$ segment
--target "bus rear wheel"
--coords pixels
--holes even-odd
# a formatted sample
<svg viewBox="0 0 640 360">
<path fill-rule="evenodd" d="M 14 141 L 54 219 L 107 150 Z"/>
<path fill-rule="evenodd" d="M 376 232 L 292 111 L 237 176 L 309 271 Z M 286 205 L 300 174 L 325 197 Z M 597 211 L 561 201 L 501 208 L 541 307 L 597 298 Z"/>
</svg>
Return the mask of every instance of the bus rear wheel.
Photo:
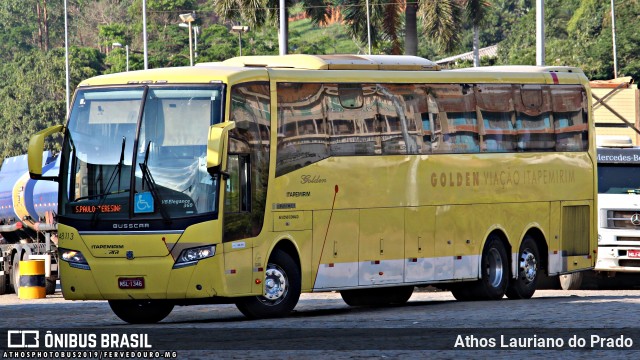
<svg viewBox="0 0 640 360">
<path fill-rule="evenodd" d="M 264 294 L 260 296 L 255 296 L 240 298 L 236 303 L 236 307 L 248 318 L 252 319 L 282 317 L 288 315 L 295 307 L 299 299 L 301 292 L 301 275 L 300 270 L 296 263 L 289 254 L 281 250 L 275 250 L 269 261 L 265 272 L 264 287 Z"/>
<path fill-rule="evenodd" d="M 145 324 L 156 323 L 167 317 L 171 312 L 175 304 L 159 300 L 109 300 L 109 304 L 112 310 L 119 319 L 131 324 Z"/>
<path fill-rule="evenodd" d="M 456 299 L 464 301 L 469 300 L 497 300 L 502 298 L 505 294 L 508 282 L 508 257 L 503 243 L 499 236 L 492 234 L 488 238 L 483 250 L 481 260 L 481 279 L 470 283 L 461 283 L 452 288 L 452 293 Z"/>
<path fill-rule="evenodd" d="M 414 286 L 403 286 L 401 287 L 375 288 L 346 290 L 340 291 L 341 296 L 347 305 L 352 306 L 374 306 L 397 305 L 401 305 L 406 303 L 414 292 Z"/>
<path fill-rule="evenodd" d="M 511 299 L 528 299 L 532 297 L 536 289 L 540 273 L 539 260 L 540 258 L 538 248 L 533 238 L 529 236 L 526 236 L 521 244 L 517 262 L 517 278 L 512 280 L 506 292 L 507 297 Z"/>
</svg>

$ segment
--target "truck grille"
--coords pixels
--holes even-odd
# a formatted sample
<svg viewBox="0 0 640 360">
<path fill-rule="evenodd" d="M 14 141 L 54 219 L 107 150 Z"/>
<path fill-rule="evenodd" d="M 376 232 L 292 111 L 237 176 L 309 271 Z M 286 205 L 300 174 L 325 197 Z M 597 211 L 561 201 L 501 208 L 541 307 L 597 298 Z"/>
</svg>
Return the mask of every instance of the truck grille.
<svg viewBox="0 0 640 360">
<path fill-rule="evenodd" d="M 630 260 L 622 259 L 620 260 L 619 261 L 619 266 L 626 267 L 640 267 L 640 260 Z"/>
<path fill-rule="evenodd" d="M 620 229 L 640 229 L 640 212 L 632 211 L 628 211 L 608 210 L 607 213 L 607 228 Z"/>
</svg>

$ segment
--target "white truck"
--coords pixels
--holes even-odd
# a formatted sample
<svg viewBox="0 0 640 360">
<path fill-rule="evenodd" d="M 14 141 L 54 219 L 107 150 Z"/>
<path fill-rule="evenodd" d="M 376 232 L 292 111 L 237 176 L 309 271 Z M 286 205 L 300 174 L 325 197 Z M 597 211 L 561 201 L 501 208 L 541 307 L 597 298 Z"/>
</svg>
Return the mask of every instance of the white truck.
<svg viewBox="0 0 640 360">
<path fill-rule="evenodd" d="M 597 152 L 598 160 L 598 244 L 597 259 L 594 271 L 586 272 L 581 272 L 560 276 L 561 287 L 566 290 L 579 289 L 585 276 L 596 279 L 604 277 L 611 278 L 620 273 L 637 273 L 640 282 L 640 147 L 633 147 L 631 139 L 626 137 L 615 137 L 610 136 L 599 139 Z"/>
</svg>

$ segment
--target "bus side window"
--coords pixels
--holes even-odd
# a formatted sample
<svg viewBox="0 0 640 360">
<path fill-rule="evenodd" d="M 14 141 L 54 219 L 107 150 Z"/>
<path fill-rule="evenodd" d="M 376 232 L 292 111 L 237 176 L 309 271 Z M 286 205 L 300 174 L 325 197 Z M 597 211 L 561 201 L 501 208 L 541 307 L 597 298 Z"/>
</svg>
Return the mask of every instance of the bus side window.
<svg viewBox="0 0 640 360">
<path fill-rule="evenodd" d="M 474 89 L 477 103 L 477 112 L 481 127 L 482 143 L 482 151 L 489 152 L 508 152 L 516 150 L 517 133 L 516 126 L 515 110 L 514 106 L 512 85 L 508 84 L 477 84 Z"/>
<path fill-rule="evenodd" d="M 518 136 L 517 145 L 519 151 L 551 151 L 555 149 L 555 137 L 551 109 L 551 101 L 548 86 L 544 85 L 522 85 L 514 88 L 514 99 L 516 114 L 516 127 Z"/>
<path fill-rule="evenodd" d="M 585 90 L 579 85 L 554 85 L 551 89 L 552 106 L 554 117 L 554 127 L 556 139 L 556 151 L 585 151 L 588 147 L 588 125 L 587 112 L 585 104 L 587 104 Z"/>
<path fill-rule="evenodd" d="M 251 203 L 249 155 L 243 154 L 229 154 L 228 159 L 227 171 L 229 175 L 229 177 L 226 182 L 225 209 L 225 213 L 230 213 L 249 212 Z"/>
<path fill-rule="evenodd" d="M 466 153 L 479 152 L 480 148 L 479 128 L 476 110 L 476 101 L 472 86 L 465 84 L 438 84 L 436 85 L 430 85 L 432 95 L 437 103 L 439 113 L 433 128 L 434 133 L 432 146 L 434 153 Z"/>
</svg>

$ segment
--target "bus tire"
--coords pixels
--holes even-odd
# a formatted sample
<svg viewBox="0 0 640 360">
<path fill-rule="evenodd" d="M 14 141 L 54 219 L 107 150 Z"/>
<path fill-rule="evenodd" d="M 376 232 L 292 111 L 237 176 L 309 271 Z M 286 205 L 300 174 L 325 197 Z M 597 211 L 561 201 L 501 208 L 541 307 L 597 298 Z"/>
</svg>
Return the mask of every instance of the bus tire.
<svg viewBox="0 0 640 360">
<path fill-rule="evenodd" d="M 363 289 L 341 290 L 340 294 L 345 303 L 350 306 L 377 306 L 398 305 L 402 305 L 406 303 L 412 295 L 414 290 L 414 286 L 402 286 L 398 287 L 373 288 Z"/>
<path fill-rule="evenodd" d="M 57 279 L 54 277 L 50 277 L 46 279 L 46 283 L 45 288 L 46 295 L 52 295 L 54 294 L 56 289 L 56 285 Z"/>
<path fill-rule="evenodd" d="M 470 288 L 469 289 L 470 285 L 468 282 L 461 282 L 463 283 L 456 284 L 451 287 L 450 290 L 455 299 L 459 301 L 470 301 L 475 299 L 472 295 Z"/>
<path fill-rule="evenodd" d="M 561 288 L 564 290 L 578 290 L 581 288 L 583 277 L 583 272 L 577 272 L 573 273 L 561 275 L 559 277 Z"/>
<path fill-rule="evenodd" d="M 414 291 L 415 286 L 404 286 L 402 287 L 398 287 L 388 288 L 393 292 L 390 296 L 390 304 L 395 305 L 402 305 L 408 302 Z"/>
<path fill-rule="evenodd" d="M 174 305 L 173 303 L 157 300 L 109 300 L 108 302 L 112 310 L 119 319 L 131 324 L 147 324 L 156 323 L 167 317 L 173 309 Z"/>
<path fill-rule="evenodd" d="M 483 250 L 480 264 L 481 278 L 473 283 L 469 284 L 469 296 L 471 300 L 497 300 L 502 298 L 505 294 L 508 283 L 509 263 L 506 251 L 504 245 L 499 236 L 492 234 L 488 238 Z"/>
<path fill-rule="evenodd" d="M 280 317 L 288 315 L 295 307 L 299 299 L 301 292 L 301 273 L 299 267 L 289 254 L 279 249 L 274 251 L 267 265 L 264 282 L 264 294 L 259 296 L 253 296 L 240 298 L 236 302 L 236 306 L 246 317 L 251 319 L 270 318 Z"/>
<path fill-rule="evenodd" d="M 517 278 L 511 280 L 507 289 L 506 294 L 509 299 L 528 299 L 532 297 L 537 287 L 538 280 L 540 276 L 540 257 L 537 245 L 532 237 L 528 235 L 526 235 L 520 247 L 517 260 Z"/>
<path fill-rule="evenodd" d="M 372 297 L 368 289 L 353 289 L 349 290 L 344 290 L 340 291 L 340 295 L 345 303 L 350 306 L 364 306 L 371 305 Z"/>
</svg>

